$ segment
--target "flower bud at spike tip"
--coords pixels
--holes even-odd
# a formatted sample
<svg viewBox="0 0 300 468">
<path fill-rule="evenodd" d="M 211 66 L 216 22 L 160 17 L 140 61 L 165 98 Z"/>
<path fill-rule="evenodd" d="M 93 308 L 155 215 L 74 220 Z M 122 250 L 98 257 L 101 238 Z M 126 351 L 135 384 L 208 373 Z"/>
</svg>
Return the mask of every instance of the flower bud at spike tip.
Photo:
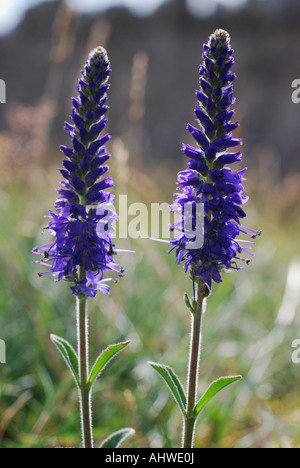
<svg viewBox="0 0 300 468">
<path fill-rule="evenodd" d="M 57 282 L 63 279 L 73 282 L 72 293 L 76 295 L 84 295 L 95 297 L 97 290 L 107 294 L 110 288 L 106 282 L 113 278 L 104 279 L 104 273 L 109 271 L 118 274 L 123 270 L 119 265 L 115 264 L 113 259 L 114 251 L 110 228 L 117 218 L 116 214 L 110 210 L 105 211 L 104 206 L 113 201 L 113 196 L 108 190 L 114 185 L 112 179 L 106 176 L 107 166 L 102 165 L 111 157 L 107 153 L 104 145 L 111 138 L 108 134 L 100 136 L 106 125 L 105 113 L 108 109 L 107 102 L 108 79 L 111 71 L 107 54 L 104 48 L 98 47 L 91 52 L 81 74 L 77 87 L 78 91 L 78 98 L 72 100 L 73 106 L 71 114 L 72 124 L 66 122 L 65 129 L 71 140 L 71 146 L 61 146 L 64 157 L 61 173 L 65 180 L 61 184 L 63 188 L 58 190 L 59 195 L 54 207 L 56 211 L 50 211 L 49 229 L 55 240 L 32 251 L 42 257 L 41 264 L 49 266 L 49 270 L 43 273 L 53 273 L 57 278 Z M 108 229 L 102 231 L 100 236 L 98 228 L 101 223 L 107 225 Z"/>
<path fill-rule="evenodd" d="M 203 63 L 200 67 L 199 78 L 200 89 L 195 92 L 199 102 L 195 109 L 199 129 L 188 123 L 187 129 L 195 140 L 195 146 L 184 145 L 182 150 L 188 159 L 188 169 L 180 172 L 177 179 L 178 191 L 174 196 L 175 200 L 172 207 L 174 212 L 184 214 L 184 205 L 188 202 L 193 205 L 193 214 L 198 203 L 204 204 L 204 242 L 202 247 L 191 249 L 186 246 L 191 239 L 184 231 L 184 223 L 175 223 L 170 229 L 179 232 L 171 241 L 172 247 L 169 252 L 175 249 L 178 263 L 184 261 L 184 270 L 190 272 L 192 278 L 206 283 L 210 288 L 213 280 L 217 283 L 221 282 L 221 273 L 233 269 L 241 269 L 235 261 L 240 260 L 249 263 L 249 258 L 240 258 L 239 254 L 246 253 L 247 257 L 253 254 L 249 252 L 251 241 L 241 241 L 235 240 L 240 233 L 247 234 L 251 239 L 260 234 L 241 225 L 239 220 L 247 216 L 242 207 L 248 200 L 244 195 L 243 179 L 246 169 L 236 172 L 227 166 L 243 159 L 240 151 L 232 152 L 231 148 L 236 148 L 242 144 L 241 140 L 233 137 L 232 132 L 239 126 L 239 122 L 230 122 L 235 113 L 232 107 L 234 103 L 232 83 L 236 77 L 231 71 L 234 62 L 229 33 L 219 28 L 204 46 Z M 197 224 L 194 217 L 193 225 Z"/>
</svg>

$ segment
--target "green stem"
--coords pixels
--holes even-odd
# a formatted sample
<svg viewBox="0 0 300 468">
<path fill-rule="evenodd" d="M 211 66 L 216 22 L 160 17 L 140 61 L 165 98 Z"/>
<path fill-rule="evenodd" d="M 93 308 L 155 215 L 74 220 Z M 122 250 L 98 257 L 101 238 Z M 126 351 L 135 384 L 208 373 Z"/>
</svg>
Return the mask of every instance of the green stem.
<svg viewBox="0 0 300 468">
<path fill-rule="evenodd" d="M 195 311 L 192 315 L 192 329 L 190 351 L 188 374 L 187 403 L 187 413 L 184 421 L 183 438 L 183 448 L 192 448 L 193 446 L 194 433 L 196 418 L 193 413 L 196 402 L 197 390 L 198 374 L 200 357 L 201 337 L 202 321 L 205 305 L 205 299 L 208 294 L 206 284 L 200 281 L 197 291 L 197 306 Z"/>
<path fill-rule="evenodd" d="M 93 448 L 92 425 L 91 399 L 90 390 L 87 384 L 89 372 L 88 355 L 88 325 L 87 296 L 83 295 L 77 296 L 77 326 L 78 348 L 79 371 L 80 379 L 80 388 L 79 393 L 81 418 L 82 438 L 84 448 Z"/>
</svg>

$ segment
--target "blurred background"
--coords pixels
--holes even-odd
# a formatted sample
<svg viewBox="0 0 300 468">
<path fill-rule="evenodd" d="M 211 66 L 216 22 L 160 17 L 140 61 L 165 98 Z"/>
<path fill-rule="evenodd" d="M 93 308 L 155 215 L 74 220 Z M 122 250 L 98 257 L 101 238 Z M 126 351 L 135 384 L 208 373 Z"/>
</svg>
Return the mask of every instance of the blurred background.
<svg viewBox="0 0 300 468">
<path fill-rule="evenodd" d="M 197 447 L 263 448 L 300 446 L 300 365 L 292 362 L 292 341 L 300 337 L 300 256 L 299 252 L 300 194 L 300 106 L 292 103 L 292 81 L 300 77 L 300 3 L 293 0 L 115 0 L 64 1 L 12 0 L 0 6 L 0 78 L 6 82 L 6 104 L 0 104 L 0 339 L 6 340 L 7 364 L 0 364 L 0 446 L 4 448 L 78 446 L 80 441 L 76 391 L 69 373 L 49 338 L 51 332 L 76 342 L 74 301 L 66 284 L 55 284 L 50 277 L 38 278 L 31 250 L 43 241 L 44 217 L 55 200 L 62 156 L 57 146 L 69 143 L 62 127 L 71 110 L 70 98 L 76 95 L 76 83 L 90 49 L 102 44 L 108 51 L 112 68 L 108 119 L 111 136 L 111 171 L 116 183 L 116 194 L 128 194 L 129 202 L 172 202 L 177 171 L 187 166 L 180 150 L 182 142 L 190 142 L 186 124 L 194 120 L 193 111 L 203 44 L 216 28 L 228 29 L 235 52 L 235 90 L 237 115 L 241 125 L 235 135 L 243 138 L 244 165 L 248 167 L 246 190 L 251 198 L 247 205 L 247 226 L 263 231 L 254 248 L 255 258 L 243 272 L 225 275 L 223 283 L 213 288 L 205 317 L 199 390 L 204 390 L 210 381 L 222 375 L 241 373 L 244 379 L 219 395 L 201 414 L 195 443 Z M 96 386 L 93 400 L 95 437 L 99 442 L 114 430 L 129 426 L 136 428 L 136 436 L 127 443 L 127 447 L 157 447 L 178 446 L 182 418 L 163 383 L 146 362 L 150 360 L 169 364 L 185 382 L 190 326 L 182 299 L 185 291 L 191 292 L 190 281 L 181 268 L 175 266 L 175 257 L 166 255 L 166 246 L 143 239 L 119 241 L 118 245 L 133 248 L 137 254 L 119 256 L 127 274 L 108 297 L 99 296 L 90 304 L 90 335 L 91 359 L 111 343 L 131 338 L 132 346 L 118 357 Z"/>
</svg>

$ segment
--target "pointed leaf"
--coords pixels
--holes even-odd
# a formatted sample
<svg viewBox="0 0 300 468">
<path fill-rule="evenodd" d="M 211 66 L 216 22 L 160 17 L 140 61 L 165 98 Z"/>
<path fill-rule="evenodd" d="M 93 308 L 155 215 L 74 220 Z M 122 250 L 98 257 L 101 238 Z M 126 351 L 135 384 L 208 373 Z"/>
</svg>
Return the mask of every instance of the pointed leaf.
<svg viewBox="0 0 300 468">
<path fill-rule="evenodd" d="M 195 314 L 196 309 L 195 305 L 195 301 L 193 300 L 191 304 L 191 301 L 187 293 L 185 293 L 184 298 L 185 304 L 188 310 L 193 314 Z"/>
<path fill-rule="evenodd" d="M 169 388 L 183 415 L 187 414 L 186 413 L 186 396 L 181 383 L 179 379 L 175 373 L 173 369 L 167 366 L 155 363 L 150 362 L 150 364 L 162 377 Z"/>
<path fill-rule="evenodd" d="M 215 381 L 211 383 L 211 384 L 195 406 L 194 411 L 194 416 L 197 417 L 201 411 L 212 398 L 219 392 L 224 388 L 234 382 L 242 378 L 241 374 L 236 376 L 222 377 L 221 377 Z"/>
<path fill-rule="evenodd" d="M 79 369 L 78 358 L 78 357 L 73 347 L 65 340 L 57 336 L 52 334 L 50 337 L 52 341 L 60 352 L 66 363 L 71 371 L 71 372 L 78 387 L 80 387 Z"/>
<path fill-rule="evenodd" d="M 92 368 L 89 376 L 88 383 L 87 382 L 88 387 L 91 387 L 95 381 L 99 376 L 108 363 L 123 349 L 131 342 L 129 341 L 117 344 L 115 344 L 110 346 L 100 354 L 100 355 L 96 360 Z"/>
<path fill-rule="evenodd" d="M 118 431 L 112 434 L 106 439 L 103 441 L 99 448 L 107 448 L 105 449 L 114 448 L 120 448 L 124 443 L 127 439 L 135 434 L 135 430 L 130 428 L 126 428 Z"/>
</svg>

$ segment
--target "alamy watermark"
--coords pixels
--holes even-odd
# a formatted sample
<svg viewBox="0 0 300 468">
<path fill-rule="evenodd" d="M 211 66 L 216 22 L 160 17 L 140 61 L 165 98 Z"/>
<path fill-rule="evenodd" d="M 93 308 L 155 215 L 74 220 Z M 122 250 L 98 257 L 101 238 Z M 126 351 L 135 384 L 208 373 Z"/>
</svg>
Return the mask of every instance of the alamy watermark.
<svg viewBox="0 0 300 468">
<path fill-rule="evenodd" d="M 295 364 L 299 364 L 300 362 L 300 339 L 296 339 L 292 342 L 291 347 L 295 349 L 294 350 L 292 353 L 291 358 L 293 363 Z"/>
<path fill-rule="evenodd" d="M 0 79 L 0 103 L 6 103 L 6 84 L 4 80 Z"/>
<path fill-rule="evenodd" d="M 4 341 L 0 339 L 0 364 L 5 364 L 6 362 L 6 346 L 5 341 Z"/>
<path fill-rule="evenodd" d="M 201 203 L 187 203 L 180 207 L 171 206 L 167 203 L 151 203 L 149 206 L 138 201 L 129 205 L 127 195 L 119 195 L 118 200 L 118 210 L 113 205 L 101 206 L 97 208 L 97 215 L 104 216 L 97 226 L 97 232 L 100 237 L 106 237 L 109 229 L 110 236 L 120 239 L 128 239 L 149 238 L 168 241 L 179 233 L 183 233 L 187 249 L 199 249 L 203 246 L 204 240 L 204 205 Z M 112 212 L 118 213 L 118 222 L 117 224 Z M 169 228 L 174 225 L 174 229 Z"/>
<path fill-rule="evenodd" d="M 292 87 L 294 90 L 292 93 L 291 98 L 293 103 L 295 104 L 299 104 L 300 102 L 300 79 L 295 79 L 292 83 Z"/>
</svg>

